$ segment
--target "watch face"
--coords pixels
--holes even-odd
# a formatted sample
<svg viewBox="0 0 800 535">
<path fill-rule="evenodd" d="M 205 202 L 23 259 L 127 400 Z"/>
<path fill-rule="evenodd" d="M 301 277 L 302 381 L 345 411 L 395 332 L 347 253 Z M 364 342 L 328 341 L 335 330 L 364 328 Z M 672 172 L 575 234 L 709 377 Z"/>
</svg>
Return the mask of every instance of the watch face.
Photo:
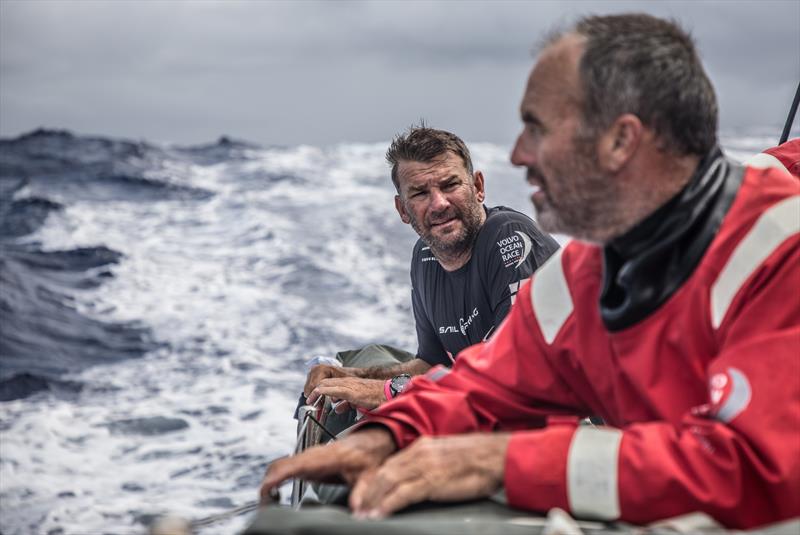
<svg viewBox="0 0 800 535">
<path fill-rule="evenodd" d="M 396 376 L 392 378 L 390 385 L 393 394 L 396 395 L 402 392 L 405 388 L 408 383 L 411 379 L 410 375 L 406 374 L 401 374 L 403 375 Z"/>
</svg>

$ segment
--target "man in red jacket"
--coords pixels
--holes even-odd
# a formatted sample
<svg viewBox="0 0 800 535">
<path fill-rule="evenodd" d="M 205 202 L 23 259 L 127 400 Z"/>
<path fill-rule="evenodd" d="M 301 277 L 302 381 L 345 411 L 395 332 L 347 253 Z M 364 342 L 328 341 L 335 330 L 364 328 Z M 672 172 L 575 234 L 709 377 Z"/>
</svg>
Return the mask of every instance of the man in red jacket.
<svg viewBox="0 0 800 535">
<path fill-rule="evenodd" d="M 340 476 L 353 485 L 349 503 L 357 516 L 379 518 L 422 500 L 451 501 L 486 497 L 503 490 L 510 506 L 542 512 L 557 506 L 581 517 L 642 523 L 702 510 L 728 527 L 753 527 L 800 515 L 800 182 L 782 170 L 740 166 L 727 160 L 716 145 L 717 109 L 715 95 L 689 37 L 676 25 L 644 14 L 588 17 L 546 43 L 529 78 L 520 108 L 524 126 L 512 154 L 512 162 L 526 168 L 540 225 L 548 231 L 568 233 L 577 238 L 552 257 L 523 289 L 510 313 L 490 342 L 464 349 L 452 370 L 437 368 L 414 380 L 405 393 L 372 413 L 354 434 L 337 442 L 272 464 L 262 484 L 262 496 L 288 477 L 321 478 Z M 601 415 L 606 427 L 575 425 L 585 415 Z"/>
</svg>

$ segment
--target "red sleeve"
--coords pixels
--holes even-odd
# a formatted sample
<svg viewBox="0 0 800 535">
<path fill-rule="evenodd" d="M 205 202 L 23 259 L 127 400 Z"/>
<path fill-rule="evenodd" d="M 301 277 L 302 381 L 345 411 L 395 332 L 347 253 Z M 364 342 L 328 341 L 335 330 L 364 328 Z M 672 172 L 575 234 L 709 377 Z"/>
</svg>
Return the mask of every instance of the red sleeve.
<svg viewBox="0 0 800 535">
<path fill-rule="evenodd" d="M 731 527 L 752 527 L 800 515 L 800 297 L 800 240 L 796 235 L 776 249 L 744 285 L 719 329 L 726 334 L 719 353 L 707 369 L 709 388 L 707 404 L 688 411 L 678 426 L 663 421 L 634 424 L 622 429 L 561 426 L 515 434 L 507 451 L 506 494 L 511 506 L 542 511 L 558 505 L 579 516 L 631 522 L 639 524 L 700 510 Z"/>
<path fill-rule="evenodd" d="M 800 177 L 800 138 L 794 138 L 776 147 L 765 150 L 764 153 L 771 155 L 778 159 L 789 172 L 796 177 Z"/>
</svg>

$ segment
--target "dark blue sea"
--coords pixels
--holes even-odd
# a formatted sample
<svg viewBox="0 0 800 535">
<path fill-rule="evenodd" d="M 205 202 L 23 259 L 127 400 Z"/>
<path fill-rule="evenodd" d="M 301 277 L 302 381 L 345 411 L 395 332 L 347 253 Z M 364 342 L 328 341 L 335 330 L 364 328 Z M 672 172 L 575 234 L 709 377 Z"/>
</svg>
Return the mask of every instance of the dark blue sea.
<svg viewBox="0 0 800 535">
<path fill-rule="evenodd" d="M 201 146 L 179 146 L 39 130 L 13 139 L 0 139 L 0 532 L 5 535 L 30 534 L 143 533 L 154 515 L 167 512 L 196 520 L 255 500 L 260 479 L 269 460 L 293 450 L 295 423 L 291 416 L 304 379 L 304 360 L 377 341 L 415 350 L 408 268 L 414 233 L 397 217 L 392 200 L 394 193 L 383 156 L 387 143 L 331 146 L 263 146 L 226 138 Z M 503 204 L 531 213 L 523 173 L 508 164 L 509 148 L 478 142 L 471 145 L 476 166 L 487 174 L 488 204 Z M 723 139 L 725 150 L 740 160 L 774 144 L 773 136 L 733 135 Z M 210 528 L 209 533 L 231 533 L 246 525 L 247 516 Z"/>
</svg>

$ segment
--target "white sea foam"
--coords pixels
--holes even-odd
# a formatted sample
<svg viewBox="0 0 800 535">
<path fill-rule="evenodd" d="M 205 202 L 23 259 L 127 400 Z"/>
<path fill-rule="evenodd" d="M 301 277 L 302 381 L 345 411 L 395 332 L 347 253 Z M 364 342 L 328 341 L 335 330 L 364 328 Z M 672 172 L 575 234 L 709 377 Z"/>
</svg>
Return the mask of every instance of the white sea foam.
<svg viewBox="0 0 800 535">
<path fill-rule="evenodd" d="M 42 396 L 2 404 L 0 414 L 5 425 L 0 477 L 4 534 L 43 532 L 60 528 L 65 533 L 136 532 L 140 516 L 168 511 L 195 519 L 254 500 L 266 461 L 293 449 L 295 421 L 290 418 L 303 382 L 302 360 L 313 354 L 330 354 L 378 340 L 414 350 L 415 344 L 408 289 L 408 260 L 415 235 L 395 214 L 382 145 L 345 145 L 328 149 L 301 147 L 247 151 L 247 158 L 202 166 L 181 160 L 163 162 L 149 177 L 213 191 L 210 200 L 139 202 L 75 202 L 51 219 L 34 238 L 51 250 L 104 245 L 125 254 L 107 284 L 76 296 L 82 312 L 105 320 L 144 322 L 167 347 L 140 359 L 94 367 L 72 377 L 88 385 L 75 401 Z M 157 417 L 182 420 L 188 427 L 152 436 L 119 426 L 119 422 Z M 232 531 L 246 520 L 240 519 L 215 530 Z"/>
</svg>

